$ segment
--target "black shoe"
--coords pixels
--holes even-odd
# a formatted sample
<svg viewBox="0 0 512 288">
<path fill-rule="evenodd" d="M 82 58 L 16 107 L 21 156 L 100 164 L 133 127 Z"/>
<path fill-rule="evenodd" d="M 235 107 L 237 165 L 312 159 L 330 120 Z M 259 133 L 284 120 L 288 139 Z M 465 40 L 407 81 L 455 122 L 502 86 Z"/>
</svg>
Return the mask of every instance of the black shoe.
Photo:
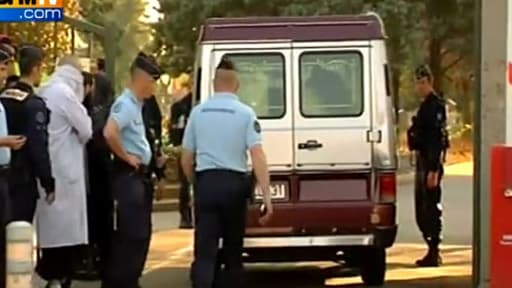
<svg viewBox="0 0 512 288">
<path fill-rule="evenodd" d="M 70 278 L 65 278 L 65 279 L 61 281 L 61 287 L 64 288 L 71 288 L 72 286 L 72 279 Z"/>
<path fill-rule="evenodd" d="M 182 229 L 193 229 L 193 227 L 192 223 L 185 221 L 181 221 L 180 224 L 179 228 Z"/>
<path fill-rule="evenodd" d="M 416 265 L 419 267 L 425 267 L 423 268 L 430 267 L 439 267 L 442 263 L 442 259 L 439 254 L 440 253 L 430 250 L 429 251 L 425 257 L 416 261 Z"/>
</svg>

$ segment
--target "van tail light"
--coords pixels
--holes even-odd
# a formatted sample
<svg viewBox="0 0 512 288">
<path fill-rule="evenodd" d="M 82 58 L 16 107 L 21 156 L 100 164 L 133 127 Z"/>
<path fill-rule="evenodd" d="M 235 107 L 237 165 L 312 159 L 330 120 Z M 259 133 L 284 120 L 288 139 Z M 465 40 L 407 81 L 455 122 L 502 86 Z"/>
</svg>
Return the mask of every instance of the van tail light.
<svg viewBox="0 0 512 288">
<path fill-rule="evenodd" d="M 397 183 L 396 178 L 396 174 L 394 173 L 382 173 L 384 174 L 379 174 L 378 179 L 379 183 L 380 201 L 382 203 L 392 203 L 396 202 Z"/>
</svg>

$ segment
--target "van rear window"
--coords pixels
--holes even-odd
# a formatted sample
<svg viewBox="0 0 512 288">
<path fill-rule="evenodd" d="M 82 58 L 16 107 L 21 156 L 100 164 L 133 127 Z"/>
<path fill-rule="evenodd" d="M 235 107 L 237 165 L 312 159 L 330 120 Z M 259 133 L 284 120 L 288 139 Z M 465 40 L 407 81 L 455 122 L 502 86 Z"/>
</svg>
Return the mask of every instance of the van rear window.
<svg viewBox="0 0 512 288">
<path fill-rule="evenodd" d="M 253 108 L 260 119 L 271 119 L 282 118 L 285 114 L 285 85 L 284 58 L 282 54 L 278 53 L 255 53 L 253 54 L 230 54 L 224 55 L 234 63 L 239 75 L 240 87 L 238 93 L 240 100 Z"/>
<path fill-rule="evenodd" d="M 360 116 L 363 112 L 363 78 L 362 55 L 356 51 L 345 51 L 341 52 L 306 52 L 300 55 L 300 64 L 301 98 L 300 100 L 301 112 L 304 117 L 355 117 Z"/>
</svg>

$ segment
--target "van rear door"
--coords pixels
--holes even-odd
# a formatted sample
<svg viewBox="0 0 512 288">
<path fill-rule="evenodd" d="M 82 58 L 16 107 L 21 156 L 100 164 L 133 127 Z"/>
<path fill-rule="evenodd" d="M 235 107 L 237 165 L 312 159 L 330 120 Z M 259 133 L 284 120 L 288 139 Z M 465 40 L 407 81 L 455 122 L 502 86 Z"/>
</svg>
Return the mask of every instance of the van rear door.
<svg viewBox="0 0 512 288">
<path fill-rule="evenodd" d="M 293 114 L 290 108 L 292 103 L 291 94 L 292 89 L 290 72 L 291 54 L 291 43 L 268 43 L 266 44 L 219 44 L 214 46 L 213 53 L 213 59 L 211 75 L 214 75 L 215 68 L 223 57 L 227 57 L 234 63 L 238 73 L 240 82 L 240 89 L 238 93 L 240 100 L 253 108 L 258 116 L 262 131 L 263 143 L 269 167 L 273 171 L 284 171 L 292 169 L 294 151 L 289 148 L 293 146 L 292 126 Z"/>
<path fill-rule="evenodd" d="M 345 42 L 346 47 L 340 47 L 340 43 L 320 43 L 293 43 L 293 61 L 299 66 L 294 69 L 294 89 L 298 96 L 294 104 L 294 132 L 295 170 L 358 170 L 371 168 L 372 162 L 372 142 L 377 135 L 371 134 L 371 110 L 370 47 L 369 42 Z"/>
</svg>

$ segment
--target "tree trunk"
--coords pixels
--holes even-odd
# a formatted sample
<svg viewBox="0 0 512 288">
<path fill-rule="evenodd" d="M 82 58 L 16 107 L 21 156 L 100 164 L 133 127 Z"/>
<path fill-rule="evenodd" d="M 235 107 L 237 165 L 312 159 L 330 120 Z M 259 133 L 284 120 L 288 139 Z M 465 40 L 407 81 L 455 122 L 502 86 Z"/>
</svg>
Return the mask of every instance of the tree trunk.
<svg viewBox="0 0 512 288">
<path fill-rule="evenodd" d="M 400 103 L 400 95 L 399 90 L 400 92 L 400 87 L 401 69 L 395 67 L 394 69 L 390 69 L 391 71 L 391 75 L 392 95 L 394 98 L 393 100 L 397 113 L 401 106 Z"/>
<path fill-rule="evenodd" d="M 429 65 L 432 72 L 433 77 L 434 81 L 434 89 L 437 91 L 442 91 L 443 84 L 442 65 L 442 40 L 435 35 L 435 31 L 432 31 L 430 36 L 429 51 Z"/>
<path fill-rule="evenodd" d="M 472 121 L 472 117 L 473 113 L 472 108 L 472 101 L 471 84 L 469 79 L 463 79 L 462 82 L 462 88 L 463 98 L 462 100 L 460 112 L 462 117 L 463 123 L 471 125 Z"/>
</svg>

